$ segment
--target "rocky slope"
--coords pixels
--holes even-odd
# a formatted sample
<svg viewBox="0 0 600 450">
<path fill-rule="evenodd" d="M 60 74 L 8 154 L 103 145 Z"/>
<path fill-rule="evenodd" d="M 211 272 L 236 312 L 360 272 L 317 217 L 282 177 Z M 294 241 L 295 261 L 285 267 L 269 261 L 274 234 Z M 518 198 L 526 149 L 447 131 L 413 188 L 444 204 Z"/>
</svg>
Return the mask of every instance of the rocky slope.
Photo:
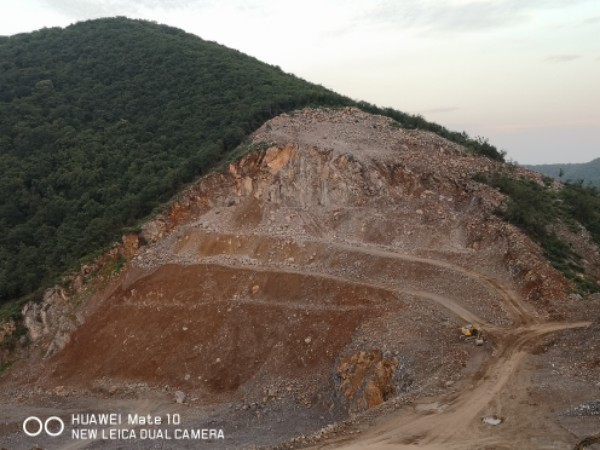
<svg viewBox="0 0 600 450">
<path fill-rule="evenodd" d="M 51 405 L 65 411 L 72 407 L 67 398 L 137 399 L 178 392 L 191 422 L 210 419 L 229 427 L 229 446 L 272 445 L 353 417 L 399 408 L 425 397 L 438 399 L 416 413 L 440 413 L 440 423 L 405 422 L 407 437 L 452 424 L 457 418 L 442 411 L 463 394 L 466 410 L 469 385 L 482 389 L 476 408 L 458 422 L 477 431 L 477 413 L 493 412 L 494 396 L 500 396 L 526 350 L 530 351 L 548 334 L 561 330 L 573 356 L 585 350 L 577 346 L 579 329 L 598 319 L 598 301 L 592 299 L 582 308 L 581 300 L 569 296 L 570 285 L 543 257 L 539 248 L 517 229 L 493 215 L 505 199 L 498 191 L 473 180 L 474 175 L 501 170 L 500 163 L 470 154 L 463 148 L 427 132 L 400 130 L 392 120 L 351 109 L 333 111 L 306 110 L 272 119 L 252 135 L 248 155 L 189 187 L 163 213 L 143 225 L 140 233 L 125 236 L 123 243 L 70 279 L 72 288 L 49 292 L 42 305 L 27 305 L 24 312 L 30 341 L 29 356 L 15 365 L 4 378 L 5 400 L 17 398 L 26 405 Z M 486 329 L 487 343 L 480 348 L 460 340 L 458 328 L 466 322 L 476 322 Z M 547 439 L 564 444 L 587 429 L 552 433 Z M 503 439 L 529 446 L 533 438 L 525 430 L 520 434 L 501 433 Z M 581 378 L 577 398 L 593 400 L 580 393 L 600 381 L 589 374 Z M 540 181 L 541 175 L 515 167 L 515 175 Z M 309 439 L 320 439 L 344 428 L 328 427 Z M 129 261 L 116 276 L 119 260 Z M 407 438 L 406 446 L 426 444 Z M 253 423 L 253 431 L 239 425 Z M 16 433 L 6 435 L 20 443 Z"/>
</svg>

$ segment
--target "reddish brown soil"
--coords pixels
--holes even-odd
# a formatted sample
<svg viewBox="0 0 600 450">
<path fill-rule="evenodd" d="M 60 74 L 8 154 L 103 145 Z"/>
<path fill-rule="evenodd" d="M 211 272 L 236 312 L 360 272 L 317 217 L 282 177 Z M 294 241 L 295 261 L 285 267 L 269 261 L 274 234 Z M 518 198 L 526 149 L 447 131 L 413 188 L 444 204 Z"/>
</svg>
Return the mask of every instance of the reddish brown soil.
<svg viewBox="0 0 600 450">
<path fill-rule="evenodd" d="M 213 394 L 233 393 L 266 365 L 271 376 L 304 377 L 331 369 L 337 355 L 350 341 L 352 334 L 361 323 L 377 315 L 380 311 L 377 305 L 391 305 L 398 311 L 404 307 L 389 291 L 307 275 L 242 269 L 216 265 L 173 266 L 166 265 L 115 291 L 107 302 L 74 334 L 68 347 L 53 359 L 53 381 L 62 384 L 88 384 L 89 380 L 103 377 L 159 383 L 166 383 L 186 389 L 201 389 Z"/>
</svg>

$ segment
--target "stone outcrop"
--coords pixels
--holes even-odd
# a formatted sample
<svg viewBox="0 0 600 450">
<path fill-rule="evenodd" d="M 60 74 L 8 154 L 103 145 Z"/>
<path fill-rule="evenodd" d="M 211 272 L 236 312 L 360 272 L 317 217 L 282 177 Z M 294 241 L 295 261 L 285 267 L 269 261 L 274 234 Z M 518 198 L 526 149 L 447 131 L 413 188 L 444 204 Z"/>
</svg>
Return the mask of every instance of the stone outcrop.
<svg viewBox="0 0 600 450">
<path fill-rule="evenodd" d="M 72 315 L 74 307 L 69 300 L 64 289 L 58 288 L 53 288 L 46 291 L 41 303 L 30 302 L 25 305 L 22 311 L 24 325 L 27 330 L 30 342 L 35 346 L 43 349 L 44 357 L 48 357 L 61 350 L 69 342 L 71 333 L 80 325 L 83 323 L 83 316 L 76 314 Z"/>
<path fill-rule="evenodd" d="M 27 331 L 28 342 L 31 348 L 37 349 L 46 359 L 63 349 L 70 340 L 71 335 L 85 320 L 85 301 L 106 285 L 107 281 L 119 272 L 124 262 L 134 257 L 138 251 L 141 244 L 140 236 L 136 233 L 130 233 L 122 236 L 122 241 L 114 246 L 106 253 L 88 263 L 82 264 L 79 271 L 64 277 L 62 287 L 58 285 L 48 289 L 44 292 L 41 302 L 29 302 L 24 305 L 22 310 L 23 324 Z"/>
<path fill-rule="evenodd" d="M 399 359 L 388 352 L 383 353 L 379 350 L 372 350 L 368 351 L 360 351 L 353 354 L 341 356 L 336 364 L 334 378 L 336 382 L 336 391 L 342 404 L 351 412 L 360 412 L 377 406 L 407 389 L 410 384 L 410 377 L 404 371 L 404 367 L 399 364 Z"/>
</svg>

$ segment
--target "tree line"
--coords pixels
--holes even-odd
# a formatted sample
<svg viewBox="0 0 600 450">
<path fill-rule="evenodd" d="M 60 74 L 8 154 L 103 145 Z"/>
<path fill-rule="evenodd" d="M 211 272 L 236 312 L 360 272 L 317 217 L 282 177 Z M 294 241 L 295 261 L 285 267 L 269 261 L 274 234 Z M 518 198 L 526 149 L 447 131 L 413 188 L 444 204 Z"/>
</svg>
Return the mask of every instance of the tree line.
<svg viewBox="0 0 600 450">
<path fill-rule="evenodd" d="M 0 37 L 0 235 L 0 304 L 35 298 L 43 288 L 57 281 L 60 274 L 77 267 L 82 259 L 108 245 L 127 227 L 135 224 L 174 195 L 185 184 L 209 170 L 226 157 L 250 132 L 280 113 L 307 106 L 358 106 L 370 112 L 390 116 L 403 127 L 427 129 L 493 158 L 501 160 L 504 155 L 486 141 L 450 131 L 423 118 L 353 100 L 284 72 L 241 53 L 165 25 L 123 18 L 110 18 L 77 23 L 64 29 L 53 28 L 7 37 Z"/>
</svg>

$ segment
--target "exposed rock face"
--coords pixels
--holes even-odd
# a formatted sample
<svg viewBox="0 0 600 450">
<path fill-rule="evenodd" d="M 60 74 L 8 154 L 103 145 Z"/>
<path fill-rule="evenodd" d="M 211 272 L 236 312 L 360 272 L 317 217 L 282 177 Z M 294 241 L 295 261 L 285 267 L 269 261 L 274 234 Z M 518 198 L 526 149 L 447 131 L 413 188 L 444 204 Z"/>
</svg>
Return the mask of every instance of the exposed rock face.
<svg viewBox="0 0 600 450">
<path fill-rule="evenodd" d="M 122 256 L 127 260 L 128 260 L 135 256 L 140 246 L 140 239 L 137 233 L 130 233 L 122 236 Z"/>
<path fill-rule="evenodd" d="M 23 324 L 27 331 L 28 342 L 32 349 L 37 349 L 46 359 L 63 349 L 70 340 L 71 333 L 85 322 L 85 300 L 92 296 L 95 291 L 106 285 L 107 281 L 117 273 L 120 266 L 120 261 L 132 258 L 138 250 L 140 245 L 140 239 L 137 234 L 132 233 L 122 236 L 122 244 L 118 244 L 105 254 L 98 257 L 92 262 L 82 265 L 79 271 L 66 277 L 63 281 L 66 287 L 55 286 L 45 291 L 41 302 L 29 302 L 22 308 Z"/>
<path fill-rule="evenodd" d="M 368 352 L 364 351 L 349 355 L 341 356 L 336 365 L 334 377 L 337 381 L 336 385 L 342 401 L 351 412 L 359 412 L 379 405 L 409 388 L 411 381 L 407 373 L 402 373 L 405 368 L 399 366 L 399 359 L 391 354 L 383 354 L 378 350 L 372 350 Z"/>
<path fill-rule="evenodd" d="M 41 303 L 36 303 L 30 302 L 25 305 L 22 312 L 23 316 L 24 324 L 27 329 L 30 341 L 35 345 L 39 345 L 45 348 L 44 357 L 48 357 L 64 348 L 69 341 L 71 333 L 83 322 L 82 316 L 77 316 L 72 320 L 71 315 L 73 308 L 64 290 L 59 288 L 54 288 L 46 291 Z"/>
<path fill-rule="evenodd" d="M 512 296 L 527 298 L 527 314 L 543 317 L 557 314 L 569 284 L 543 258 L 539 248 L 520 232 L 493 215 L 505 198 L 497 191 L 472 179 L 475 174 L 496 170 L 498 163 L 482 158 L 431 133 L 399 129 L 391 120 L 350 109 L 340 111 L 303 111 L 274 119 L 253 134 L 252 144 L 264 150 L 252 152 L 220 172 L 208 175 L 186 190 L 164 212 L 142 226 L 142 233 L 125 235 L 119 245 L 72 277 L 70 290 L 49 290 L 42 303 L 25 305 L 25 323 L 33 344 L 40 347 L 54 369 L 45 382 L 88 386 L 104 379 L 167 385 L 207 402 L 229 400 L 242 393 L 250 404 L 262 401 L 265 386 L 277 386 L 286 396 L 302 399 L 302 405 L 343 406 L 344 411 L 362 412 L 404 392 L 432 385 L 427 375 L 435 371 L 447 382 L 462 366 L 469 353 L 457 348 L 456 328 L 467 320 L 496 327 L 509 326 L 518 319 Z M 96 288 L 90 308 L 81 308 L 77 297 Z M 120 277 L 110 281 L 122 257 L 129 261 Z M 396 355 L 419 355 L 405 360 Z"/>
</svg>

